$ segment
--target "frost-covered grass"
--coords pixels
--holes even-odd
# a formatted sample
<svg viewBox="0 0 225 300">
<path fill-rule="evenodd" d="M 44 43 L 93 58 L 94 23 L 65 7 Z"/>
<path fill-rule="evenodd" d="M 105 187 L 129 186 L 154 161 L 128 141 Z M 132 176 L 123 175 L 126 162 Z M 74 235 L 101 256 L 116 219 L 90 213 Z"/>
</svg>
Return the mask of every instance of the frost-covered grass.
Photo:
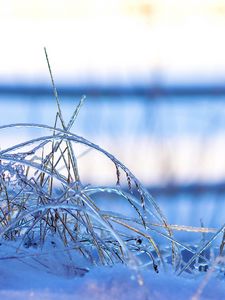
<svg viewBox="0 0 225 300">
<path fill-rule="evenodd" d="M 39 130 L 41 134 L 37 137 L 1 150 L 0 155 L 0 256 L 1 264 L 8 264 L 22 270 L 21 261 L 29 269 L 59 277 L 70 278 L 88 276 L 89 271 L 94 272 L 93 268 L 97 266 L 117 266 L 121 264 L 125 265 L 131 270 L 142 296 L 148 280 L 146 270 L 151 270 L 157 273 L 163 273 L 168 269 L 177 275 L 186 276 L 198 276 L 202 272 L 207 272 L 212 276 L 224 277 L 224 262 L 225 226 L 221 223 L 221 228 L 193 227 L 178 225 L 171 225 L 165 217 L 157 203 L 140 182 L 126 166 L 110 153 L 95 144 L 76 134 L 71 131 L 85 98 L 83 97 L 77 107 L 72 112 L 70 120 L 66 123 L 63 114 L 46 52 L 45 51 L 50 73 L 57 105 L 55 124 L 51 126 L 43 124 L 11 124 L 0 127 L 0 131 L 30 127 Z M 114 166 L 115 185 L 111 186 L 99 186 L 85 185 L 79 170 L 79 157 L 85 158 L 90 150 L 97 152 Z M 185 244 L 175 237 L 176 231 L 195 232 L 202 235 L 198 244 Z M 115 210 L 109 210 L 108 202 L 113 195 L 119 209 Z M 85 152 L 78 156 L 76 151 L 81 145 L 85 147 Z M 47 135 L 41 135 L 44 129 Z"/>
</svg>

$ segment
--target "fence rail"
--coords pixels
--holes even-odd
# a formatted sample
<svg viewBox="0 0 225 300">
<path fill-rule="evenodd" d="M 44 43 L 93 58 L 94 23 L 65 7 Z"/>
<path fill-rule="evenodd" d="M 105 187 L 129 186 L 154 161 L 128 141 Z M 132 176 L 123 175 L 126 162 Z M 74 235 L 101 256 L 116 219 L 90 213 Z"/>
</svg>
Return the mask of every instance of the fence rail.
<svg viewBox="0 0 225 300">
<path fill-rule="evenodd" d="M 214 85 L 200 85 L 190 86 L 186 85 L 163 86 L 158 85 L 140 86 L 136 85 L 132 86 L 94 86 L 86 85 L 88 86 L 66 85 L 58 85 L 58 90 L 62 96 L 79 96 L 85 94 L 91 96 L 116 97 L 129 96 L 142 97 L 146 97 L 150 99 L 154 99 L 158 97 L 200 97 L 204 96 L 211 97 L 216 97 L 225 96 L 225 85 Z M 48 85 L 7 85 L 0 84 L 0 95 L 23 96 L 48 96 L 52 95 L 52 92 L 50 84 Z"/>
</svg>

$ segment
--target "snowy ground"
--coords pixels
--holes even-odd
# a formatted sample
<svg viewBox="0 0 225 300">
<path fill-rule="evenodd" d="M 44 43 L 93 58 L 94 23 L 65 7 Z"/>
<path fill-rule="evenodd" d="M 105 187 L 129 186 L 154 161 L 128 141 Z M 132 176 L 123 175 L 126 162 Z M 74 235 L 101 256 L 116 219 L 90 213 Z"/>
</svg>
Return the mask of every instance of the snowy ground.
<svg viewBox="0 0 225 300">
<path fill-rule="evenodd" d="M 145 271 L 142 275 L 144 279 L 144 284 L 141 288 L 133 277 L 135 273 L 121 265 L 110 268 L 103 267 L 90 270 L 87 274 L 81 277 L 72 275 L 68 273 L 63 276 L 58 276 L 39 269 L 34 269 L 20 261 L 10 260 L 0 264 L 1 287 L 0 294 L 1 299 L 90 299 L 94 300 L 121 299 L 144 299 L 192 299 L 198 289 L 204 280 L 206 274 L 202 274 L 199 278 L 190 278 L 184 279 L 176 276 L 170 273 L 161 273 L 157 274 L 152 271 Z M 224 280 L 212 276 L 208 281 L 199 299 L 224 299 L 225 293 L 225 289 Z"/>
<path fill-rule="evenodd" d="M 47 245 L 43 252 L 51 255 L 36 256 L 38 249 L 34 247 L 27 248 L 21 247 L 18 253 L 14 250 L 17 245 L 13 242 L 7 243 L 2 242 L 0 249 L 0 299 L 4 299 L 8 300 L 15 299 L 76 299 L 109 300 L 114 299 L 129 300 L 133 299 L 148 300 L 152 299 L 159 300 L 188 299 L 192 300 L 209 299 L 224 299 L 225 295 L 225 283 L 224 273 L 220 272 L 200 272 L 196 275 L 184 274 L 178 277 L 173 271 L 169 269 L 165 272 L 161 267 L 158 274 L 153 271 L 152 266 L 138 274 L 133 270 L 120 264 L 110 267 L 93 267 L 89 265 L 79 256 L 74 255 L 71 262 L 71 258 L 63 251 L 56 251 L 51 245 Z M 144 283 L 141 287 L 138 283 L 138 279 L 142 278 Z M 19 259 L 14 256 L 20 255 Z"/>
</svg>

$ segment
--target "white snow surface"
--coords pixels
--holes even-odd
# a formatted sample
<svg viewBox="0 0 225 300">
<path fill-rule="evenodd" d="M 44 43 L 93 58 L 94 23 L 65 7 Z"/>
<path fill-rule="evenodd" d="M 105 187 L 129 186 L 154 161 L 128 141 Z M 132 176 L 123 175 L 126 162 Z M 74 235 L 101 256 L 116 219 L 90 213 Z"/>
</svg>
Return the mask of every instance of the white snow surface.
<svg viewBox="0 0 225 300">
<path fill-rule="evenodd" d="M 175 275 L 170 271 L 165 272 L 161 270 L 158 274 L 151 270 L 146 270 L 141 273 L 144 283 L 141 287 L 135 277 L 136 273 L 125 266 L 119 264 L 112 267 L 95 267 L 90 269 L 86 274 L 78 269 L 78 271 L 66 264 L 61 268 L 62 272 L 58 272 L 57 260 L 50 270 L 46 271 L 44 267 L 41 268 L 34 265 L 30 265 L 26 259 L 21 260 L 16 259 L 1 260 L 0 267 L 0 299 L 61 299 L 79 299 L 106 300 L 115 299 L 127 300 L 138 299 L 142 300 L 153 299 L 184 299 L 225 299 L 225 286 L 223 278 L 219 278 L 214 275 L 210 276 L 206 282 L 207 273 L 200 274 L 197 278 L 189 277 L 179 277 Z M 199 288 L 204 280 L 206 284 L 199 298 L 193 298 Z"/>
</svg>

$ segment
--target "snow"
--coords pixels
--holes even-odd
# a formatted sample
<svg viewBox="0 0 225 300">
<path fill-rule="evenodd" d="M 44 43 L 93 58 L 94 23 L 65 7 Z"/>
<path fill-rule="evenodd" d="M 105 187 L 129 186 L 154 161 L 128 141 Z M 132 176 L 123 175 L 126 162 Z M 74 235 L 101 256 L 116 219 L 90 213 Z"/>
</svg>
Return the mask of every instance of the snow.
<svg viewBox="0 0 225 300">
<path fill-rule="evenodd" d="M 118 263 L 112 266 L 94 266 L 89 263 L 76 252 L 70 251 L 70 254 L 57 248 L 47 241 L 41 255 L 40 254 L 40 249 L 33 247 L 25 248 L 14 241 L 6 242 L 1 242 L 0 249 L 0 299 L 4 299 L 8 300 L 15 299 L 72 299 L 113 300 L 117 299 L 126 300 L 140 300 L 144 299 L 167 300 L 188 299 L 192 300 L 223 299 L 225 295 L 224 270 L 214 272 L 213 268 L 206 272 L 202 272 L 191 274 L 184 272 L 181 276 L 177 276 L 172 268 L 167 263 L 165 271 L 161 266 L 158 273 L 154 272 L 152 265 L 142 270 L 136 270 L 124 265 Z M 200 297 L 196 296 L 200 293 Z"/>
<path fill-rule="evenodd" d="M 151 270 L 142 272 L 144 282 L 144 286 L 139 286 L 137 280 L 135 280 L 135 272 L 126 267 L 121 265 L 117 265 L 113 267 L 96 267 L 92 269 L 85 275 L 81 277 L 77 276 L 59 276 L 31 267 L 20 261 L 16 260 L 8 260 L 1 264 L 0 269 L 1 286 L 0 295 L 1 299 L 84 299 L 100 300 L 115 299 L 127 300 L 134 299 L 183 299 L 183 300 L 192 298 L 206 275 L 203 274 L 196 278 L 186 278 L 178 277 L 170 272 L 157 274 Z M 212 276 L 205 288 L 200 299 L 224 299 L 225 293 L 225 289 L 224 280 Z"/>
</svg>

